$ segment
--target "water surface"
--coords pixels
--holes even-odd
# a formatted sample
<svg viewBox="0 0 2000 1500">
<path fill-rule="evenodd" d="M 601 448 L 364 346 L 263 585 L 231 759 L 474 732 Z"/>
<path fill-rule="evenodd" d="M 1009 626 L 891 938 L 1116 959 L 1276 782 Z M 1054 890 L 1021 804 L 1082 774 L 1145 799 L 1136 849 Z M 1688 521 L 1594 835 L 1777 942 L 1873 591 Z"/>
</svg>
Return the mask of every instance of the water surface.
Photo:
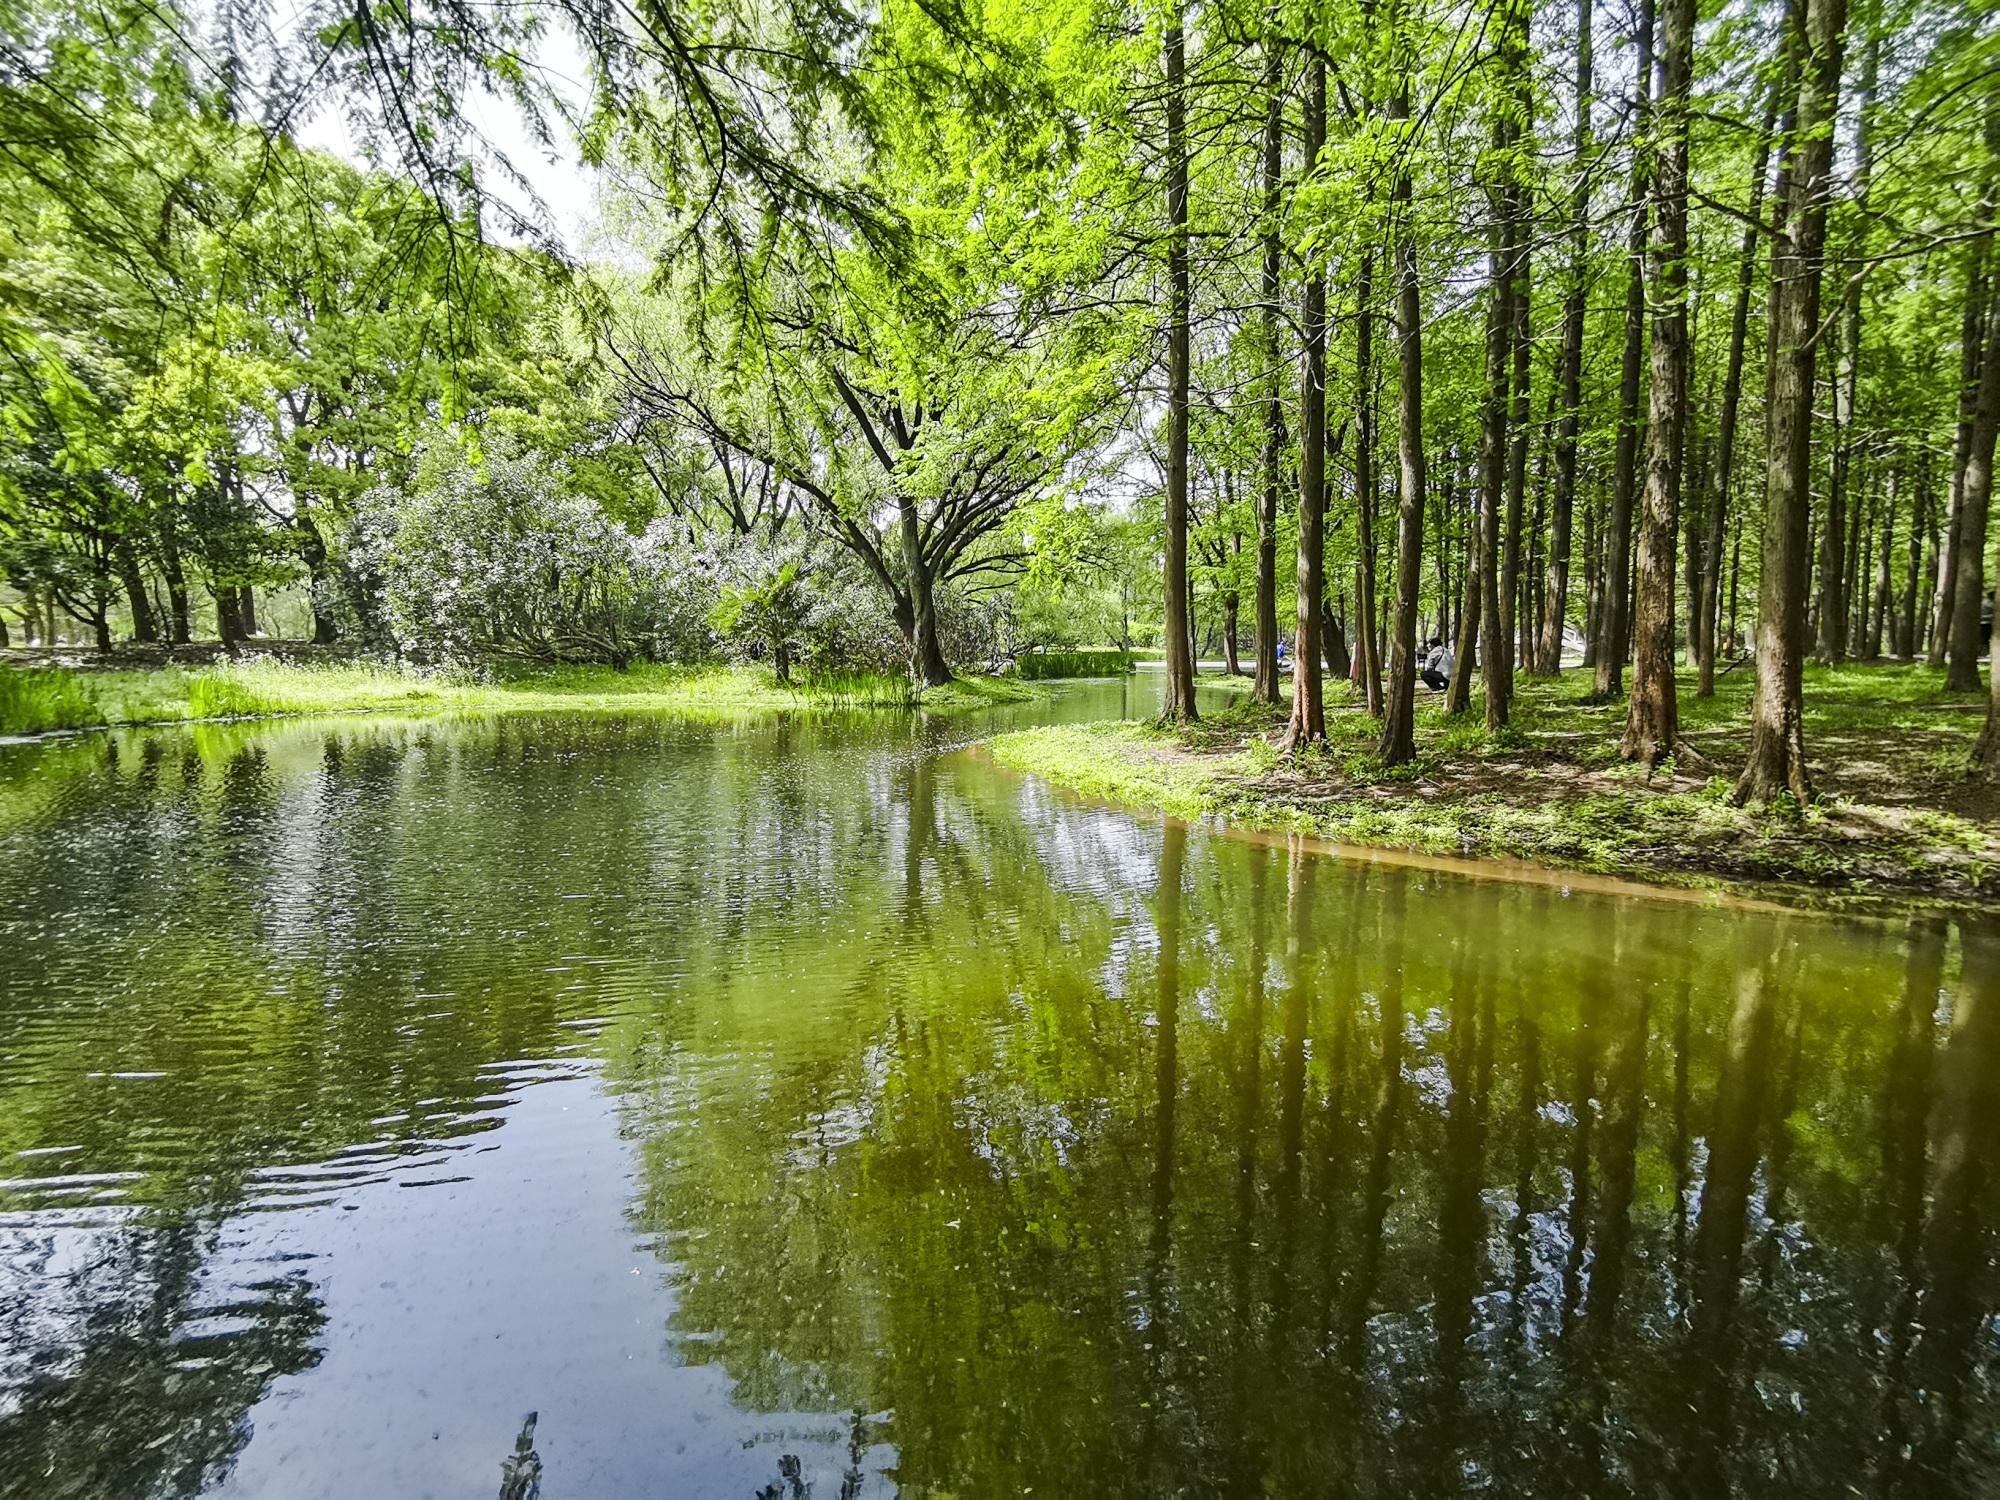
<svg viewBox="0 0 2000 1500">
<path fill-rule="evenodd" d="M 709 723 L 638 715 L 324 721 L 124 734 L 0 749 L 0 1495 L 491 1496 L 525 1412 L 536 1410 L 544 1495 L 1407 1494 L 1992 1494 L 1998 1469 L 1993 1164 L 2000 1141 L 2000 1004 L 1990 929 L 1834 919 L 1350 860 L 1087 805 L 996 768 L 968 742 L 1006 722 L 1148 711 L 1144 678 L 975 722 L 868 713 Z"/>
</svg>

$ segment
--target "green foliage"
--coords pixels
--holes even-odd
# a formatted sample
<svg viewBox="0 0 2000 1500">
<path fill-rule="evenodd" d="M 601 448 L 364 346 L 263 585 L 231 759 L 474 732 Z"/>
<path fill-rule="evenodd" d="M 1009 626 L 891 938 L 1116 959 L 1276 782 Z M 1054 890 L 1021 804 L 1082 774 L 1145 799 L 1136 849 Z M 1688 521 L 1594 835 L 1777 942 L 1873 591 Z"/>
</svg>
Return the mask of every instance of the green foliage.
<svg viewBox="0 0 2000 1500">
<path fill-rule="evenodd" d="M 0 734 L 21 734 L 88 726 L 105 723 L 102 709 L 86 680 L 77 674 L 59 669 L 22 669 L 0 666 Z"/>
<path fill-rule="evenodd" d="M 1014 659 L 1013 670 L 1020 677 L 1030 680 L 1117 676 L 1127 675 L 1133 670 L 1134 658 L 1130 651 L 1102 649 L 1098 650 L 1040 650 L 1022 653 Z"/>
</svg>

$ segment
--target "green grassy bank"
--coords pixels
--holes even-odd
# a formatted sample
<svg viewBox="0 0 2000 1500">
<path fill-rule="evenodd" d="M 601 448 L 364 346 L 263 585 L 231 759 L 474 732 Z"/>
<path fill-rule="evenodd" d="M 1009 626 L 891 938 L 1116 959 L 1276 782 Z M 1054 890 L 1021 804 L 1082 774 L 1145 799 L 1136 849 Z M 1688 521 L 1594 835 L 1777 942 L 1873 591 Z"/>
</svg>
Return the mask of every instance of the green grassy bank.
<svg viewBox="0 0 2000 1500">
<path fill-rule="evenodd" d="M 1016 680 L 972 676 L 920 694 L 903 678 L 856 673 L 784 686 L 767 670 L 752 668 L 637 666 L 622 671 L 607 667 L 557 667 L 470 674 L 426 674 L 367 664 L 309 664 L 256 660 L 208 667 L 78 671 L 0 666 L 0 734 L 270 716 L 393 711 L 407 713 L 460 710 L 645 709 L 728 712 L 827 707 L 920 707 L 930 711 L 951 711 L 1039 699 L 1047 690 Z"/>
<path fill-rule="evenodd" d="M 1327 745 L 1283 761 L 1272 748 L 1286 711 L 1241 700 L 1192 727 L 1166 728 L 1131 723 L 1039 728 L 1003 736 L 992 747 L 999 761 L 1089 796 L 1257 829 L 1301 832 L 1349 844 L 1435 854 L 1518 857 L 1554 866 L 1684 883 L 1785 883 L 1856 896 L 1894 895 L 1987 906 L 2000 904 L 2000 800 L 1991 786 L 1967 776 L 1970 748 L 1982 721 L 1984 699 L 1944 694 L 1941 674 L 1918 667 L 1813 668 L 1806 683 L 1807 738 L 1820 797 L 1809 807 L 1753 812 L 1730 806 L 1729 793 L 1747 750 L 1747 679 L 1733 675 L 1713 700 L 1694 700 L 1691 681 L 1682 687 L 1687 738 L 1703 764 L 1667 765 L 1650 775 L 1617 759 L 1624 706 L 1589 702 L 1584 674 L 1520 682 L 1509 728 L 1486 731 L 1476 688 L 1474 713 L 1448 718 L 1435 697 L 1419 700 L 1417 762 L 1389 771 L 1373 754 L 1379 725 L 1337 689 Z"/>
</svg>

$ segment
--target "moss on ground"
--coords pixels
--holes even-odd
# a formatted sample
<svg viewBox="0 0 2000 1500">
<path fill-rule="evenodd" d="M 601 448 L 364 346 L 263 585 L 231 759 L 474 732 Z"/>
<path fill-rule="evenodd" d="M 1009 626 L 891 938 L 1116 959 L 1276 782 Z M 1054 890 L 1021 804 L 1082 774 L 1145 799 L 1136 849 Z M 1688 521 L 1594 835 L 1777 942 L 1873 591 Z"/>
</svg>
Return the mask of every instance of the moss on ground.
<svg viewBox="0 0 2000 1500">
<path fill-rule="evenodd" d="M 142 725 L 254 717 L 391 711 L 409 713 L 467 710 L 632 709 L 733 713 L 820 707 L 912 707 L 947 712 L 1038 700 L 1050 690 L 1042 684 L 972 676 L 918 694 L 904 678 L 856 673 L 782 686 L 767 669 L 641 665 L 626 669 L 586 666 L 429 673 L 361 663 L 301 663 L 254 659 L 217 666 L 85 671 L 0 666 L 0 734 L 26 734 L 81 727 Z"/>
<path fill-rule="evenodd" d="M 1732 674 L 1712 700 L 1693 699 L 1691 680 L 1681 688 L 1686 738 L 1702 764 L 1665 765 L 1650 774 L 1617 758 L 1623 705 L 1592 702 L 1581 672 L 1552 681 L 1521 679 L 1508 727 L 1489 733 L 1476 696 L 1473 714 L 1448 717 L 1435 697 L 1419 703 L 1416 761 L 1387 769 L 1374 752 L 1380 727 L 1336 685 L 1326 744 L 1282 760 L 1273 746 L 1287 711 L 1240 700 L 1188 727 L 1123 724 L 1038 728 L 1003 736 L 992 747 L 999 761 L 1090 796 L 1254 828 L 1303 832 L 1344 843 L 1436 854 L 1519 857 L 1555 866 L 1677 882 L 1782 883 L 1866 898 L 1886 895 L 1982 906 L 2000 905 L 2000 804 L 1990 786 L 1967 775 L 1985 700 L 1943 693 L 1942 673 L 1919 667 L 1851 666 L 1808 672 L 1806 735 L 1820 797 L 1809 806 L 1753 811 L 1731 807 L 1728 796 L 1747 749 L 1748 681 Z"/>
</svg>

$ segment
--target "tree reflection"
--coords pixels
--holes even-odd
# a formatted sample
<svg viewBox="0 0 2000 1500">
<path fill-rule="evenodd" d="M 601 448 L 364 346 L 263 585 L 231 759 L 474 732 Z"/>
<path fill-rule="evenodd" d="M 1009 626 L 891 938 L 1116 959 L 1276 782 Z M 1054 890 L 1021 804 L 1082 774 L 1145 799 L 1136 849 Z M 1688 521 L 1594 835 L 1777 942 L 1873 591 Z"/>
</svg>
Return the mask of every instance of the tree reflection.
<svg viewBox="0 0 2000 1500">
<path fill-rule="evenodd" d="M 117 855 L 37 856 L 36 899 L 68 911 L 117 888 L 122 916 L 82 952 L 50 956 L 16 900 L 0 942 L 8 973 L 50 968 L 30 1003 L 0 1011 L 0 1052 L 36 1059 L 35 1083 L 0 1095 L 7 1148 L 75 1147 L 76 1173 L 118 1170 L 144 1145 L 143 1220 L 64 1317 L 26 1310 L 55 1278 L 31 1249 L 9 1254 L 0 1321 L 7 1346 L 51 1354 L 42 1378 L 8 1378 L 0 1444 L 22 1474 L 53 1464 L 76 1494 L 197 1488 L 226 1463 L 270 1374 L 311 1364 L 322 1315 L 302 1282 L 237 1285 L 215 1235 L 269 1166 L 478 1132 L 501 1109 L 487 1064 L 573 1048 L 603 1070 L 634 1158 L 630 1226 L 664 1261 L 675 1301 L 659 1344 L 749 1413 L 819 1414 L 825 1452 L 760 1468 L 757 1482 L 865 1489 L 885 1467 L 911 1493 L 1804 1493 L 1977 1493 L 1995 1458 L 1993 1210 L 2000 955 L 1990 931 L 1782 920 L 1728 907 L 1605 898 L 1337 859 L 1074 805 L 897 738 L 836 766 L 840 734 L 805 720 L 771 739 L 676 759 L 658 727 L 308 734 L 193 753 L 93 754 L 88 772 L 138 832 Z M 103 1090 L 87 1076 L 108 1066 L 181 1067 L 182 1091 Z M 230 1319 L 212 1365 L 186 1366 L 215 1315 Z"/>
</svg>

